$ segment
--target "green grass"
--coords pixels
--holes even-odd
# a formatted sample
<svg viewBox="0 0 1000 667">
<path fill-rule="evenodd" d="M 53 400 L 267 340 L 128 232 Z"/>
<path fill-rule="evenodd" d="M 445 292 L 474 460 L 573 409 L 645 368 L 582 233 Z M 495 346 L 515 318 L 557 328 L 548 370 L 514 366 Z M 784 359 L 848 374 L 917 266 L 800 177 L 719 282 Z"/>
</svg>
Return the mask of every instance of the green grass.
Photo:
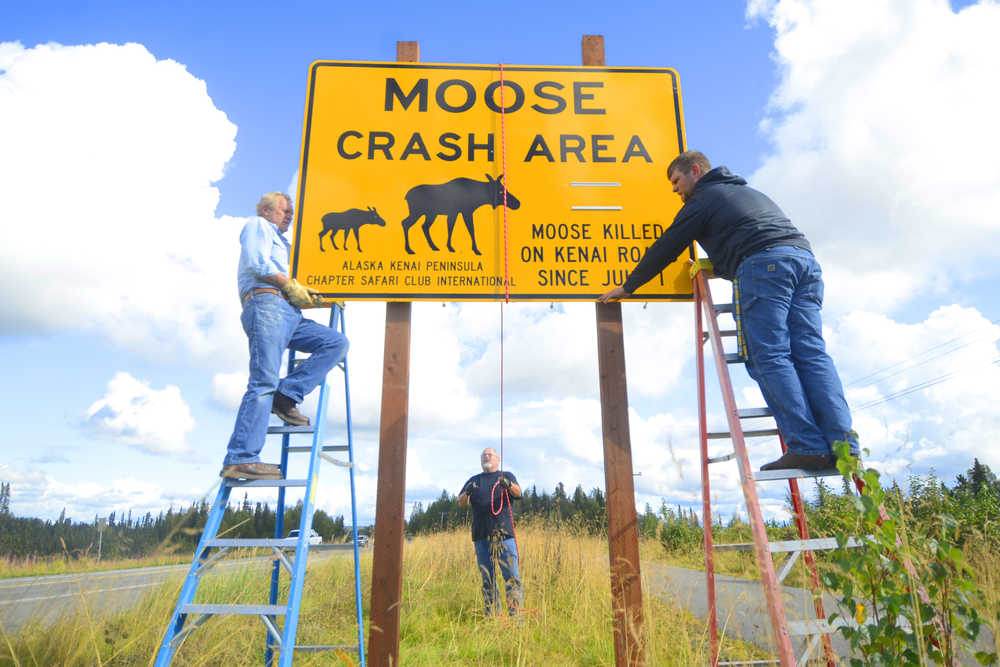
<svg viewBox="0 0 1000 667">
<path fill-rule="evenodd" d="M 606 538 L 579 534 L 569 529 L 519 526 L 525 605 L 522 623 L 483 615 L 473 548 L 466 530 L 417 538 L 405 544 L 399 661 L 404 665 L 605 665 L 615 663 Z M 181 584 L 179 576 L 125 613 L 105 618 L 92 617 L 85 608 L 51 627 L 35 625 L 12 637 L 0 633 L 0 665 L 149 665 L 157 649 Z M 336 555 L 310 565 L 297 643 L 352 644 L 356 642 L 352 559 Z M 707 633 L 703 623 L 682 609 L 666 605 L 643 584 L 644 624 L 642 633 L 649 665 L 680 666 L 708 663 Z M 258 665 L 263 663 L 264 627 L 255 617 L 215 617 L 189 636 L 178 651 L 173 665 Z M 204 578 L 197 602 L 265 603 L 269 578 L 265 567 Z M 354 654 L 341 655 L 297 653 L 296 665 L 357 664 Z M 362 560 L 365 619 L 370 596 L 371 553 L 369 549 Z M 744 658 L 761 657 L 760 651 L 733 641 L 734 649 L 726 654 Z M 640 546 L 644 558 L 658 547 L 653 542 Z"/>
</svg>

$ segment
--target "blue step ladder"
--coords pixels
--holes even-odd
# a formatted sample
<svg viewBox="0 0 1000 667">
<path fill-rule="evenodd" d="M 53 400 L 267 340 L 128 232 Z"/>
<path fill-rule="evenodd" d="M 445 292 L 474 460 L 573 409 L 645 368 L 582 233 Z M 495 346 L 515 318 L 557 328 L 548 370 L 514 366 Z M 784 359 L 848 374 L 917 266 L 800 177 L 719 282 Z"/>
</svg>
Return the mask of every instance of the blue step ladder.
<svg viewBox="0 0 1000 667">
<path fill-rule="evenodd" d="M 277 651 L 279 667 L 292 666 L 295 651 L 357 651 L 360 666 L 365 666 L 362 598 L 359 560 L 352 424 L 347 358 L 338 365 L 343 371 L 344 380 L 347 444 L 343 445 L 322 445 L 329 391 L 329 381 L 325 379 L 321 386 L 316 417 L 310 426 L 281 425 L 268 427 L 268 434 L 280 434 L 282 438 L 281 468 L 284 479 L 244 480 L 222 479 L 218 493 L 210 511 L 192 563 L 156 658 L 155 667 L 169 666 L 183 639 L 214 615 L 252 615 L 260 617 L 266 629 L 265 665 L 272 666 Z M 310 549 L 346 550 L 353 548 L 355 599 L 357 622 L 357 645 L 296 645 L 296 635 Z M 194 603 L 201 575 L 219 562 L 227 551 L 236 548 L 271 549 L 275 557 L 268 604 L 238 604 Z M 321 459 L 347 469 L 350 477 L 352 523 L 352 541 L 350 545 L 310 545 L 309 540 L 314 512 L 314 503 Z M 277 487 L 278 491 L 274 537 L 269 539 L 219 538 L 217 536 L 233 488 Z M 292 487 L 304 489 L 298 537 L 284 538 L 285 491 Z M 287 479 L 289 454 L 309 452 L 308 476 L 304 479 Z M 331 307 L 330 327 L 346 334 L 343 306 L 335 302 Z M 283 603 L 277 599 L 282 568 L 290 574 L 290 583 L 287 601 Z M 291 446 L 291 437 L 295 434 L 312 434 L 312 446 Z M 326 452 L 347 452 L 347 462 L 336 459 Z M 294 351 L 289 351 L 289 372 L 297 363 Z M 279 627 L 278 619 L 282 615 L 285 623 Z M 295 556 L 288 558 L 293 548 Z"/>
</svg>

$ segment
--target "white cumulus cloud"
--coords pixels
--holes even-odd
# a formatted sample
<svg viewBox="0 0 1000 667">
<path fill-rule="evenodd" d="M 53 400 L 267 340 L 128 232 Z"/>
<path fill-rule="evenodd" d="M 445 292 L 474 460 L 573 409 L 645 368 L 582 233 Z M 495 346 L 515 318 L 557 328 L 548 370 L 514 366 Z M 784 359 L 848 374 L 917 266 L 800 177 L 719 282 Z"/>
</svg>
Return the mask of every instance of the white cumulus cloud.
<svg viewBox="0 0 1000 667">
<path fill-rule="evenodd" d="M 175 454 L 187 452 L 189 448 L 185 440 L 186 434 L 194 428 L 195 423 L 178 387 L 169 385 L 160 390 L 153 389 L 146 383 L 125 372 L 118 372 L 109 382 L 104 397 L 93 403 L 88 410 L 85 425 L 95 434 L 114 438 L 144 451 L 156 454 Z"/>
<path fill-rule="evenodd" d="M 749 3 L 748 16 L 765 19 L 776 32 L 774 56 L 781 79 L 761 128 L 773 143 L 773 152 L 751 180 L 778 202 L 812 242 L 829 274 L 837 277 L 830 289 L 864 307 L 891 308 L 927 289 L 991 270 L 1000 255 L 995 239 L 1000 229 L 1000 161 L 1000 133 L 993 131 L 1000 111 L 1000 88 L 992 84 L 1000 67 L 1000 4 L 986 0 L 955 12 L 947 0 L 783 0 Z"/>
<path fill-rule="evenodd" d="M 0 332 L 95 331 L 114 342 L 162 359 L 181 352 L 201 357 L 215 355 L 232 356 L 240 333 L 234 279 L 241 219 L 214 217 L 219 195 L 215 186 L 234 151 L 236 127 L 215 107 L 203 82 L 174 60 L 159 60 L 139 44 L 66 46 L 50 43 L 26 49 L 15 42 L 0 44 L 0 186 L 5 194 L 4 227 L 11 242 L 0 245 L 0 259 L 10 275 L 0 288 Z"/>
</svg>

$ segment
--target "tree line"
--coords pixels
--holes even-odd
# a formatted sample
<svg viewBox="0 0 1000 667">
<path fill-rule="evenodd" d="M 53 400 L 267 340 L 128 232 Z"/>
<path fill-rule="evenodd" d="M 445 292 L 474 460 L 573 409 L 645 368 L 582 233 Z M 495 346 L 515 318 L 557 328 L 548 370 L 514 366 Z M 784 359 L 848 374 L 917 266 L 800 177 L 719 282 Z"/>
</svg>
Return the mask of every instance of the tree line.
<svg viewBox="0 0 1000 667">
<path fill-rule="evenodd" d="M 951 487 L 932 472 L 926 475 L 910 475 L 905 485 L 894 482 L 886 488 L 891 497 L 897 501 L 902 515 L 912 530 L 926 534 L 934 534 L 944 522 L 957 545 L 962 546 L 973 540 L 982 540 L 992 549 L 1000 549 L 1000 480 L 989 467 L 976 459 L 966 472 L 958 475 Z M 852 484 L 842 477 L 839 489 L 821 479 L 817 480 L 817 488 L 813 498 L 802 498 L 810 531 L 814 536 L 835 534 L 857 514 L 853 504 L 858 496 Z M 693 509 L 671 508 L 663 504 L 660 509 L 658 522 L 639 520 L 640 532 L 650 537 L 657 537 L 665 550 L 670 553 L 702 548 L 704 535 L 701 521 Z M 749 542 L 753 540 L 751 527 L 739 516 L 734 516 L 727 521 L 718 516 L 713 518 L 713 536 L 716 543 Z M 770 539 L 799 539 L 794 522 L 769 521 L 766 526 Z M 789 495 L 786 501 L 791 512 L 791 499 Z"/>
<path fill-rule="evenodd" d="M 95 517 L 93 523 L 74 522 L 62 515 L 55 521 L 13 516 L 9 510 L 10 484 L 0 484 L 0 556 L 13 557 L 62 555 L 69 557 L 95 556 L 100 542 L 102 557 L 117 558 L 139 557 L 164 552 L 192 553 L 203 529 L 210 509 L 206 502 L 197 502 L 185 509 L 170 508 L 155 516 L 111 513 L 105 522 Z M 942 514 L 954 517 L 960 540 L 982 537 L 1000 546 L 1000 479 L 976 458 L 970 468 L 950 487 L 934 475 L 910 476 L 907 485 L 890 487 L 901 499 L 909 516 L 919 523 L 936 522 Z M 588 494 L 579 484 L 570 495 L 560 482 L 550 494 L 532 485 L 515 504 L 516 522 L 570 523 L 591 534 L 607 534 L 606 499 L 602 490 L 594 487 Z M 648 505 L 637 518 L 639 534 L 659 541 L 667 552 L 701 547 L 704 523 L 694 508 L 668 505 L 664 500 L 656 511 Z M 427 505 L 416 503 L 406 524 L 407 534 L 421 535 L 467 527 L 471 522 L 471 509 L 458 507 L 457 497 L 443 490 L 440 497 Z M 277 515 L 267 503 L 251 503 L 245 495 L 243 501 L 229 504 L 220 529 L 219 536 L 253 538 L 272 537 Z M 849 512 L 852 490 L 845 481 L 839 491 L 820 479 L 813 499 L 803 499 L 810 527 L 817 534 L 833 532 Z M 313 527 L 327 543 L 344 541 L 350 532 L 342 516 L 332 517 L 319 508 L 314 513 Z M 717 542 L 752 541 L 750 526 L 737 515 L 724 521 L 722 516 L 712 517 Z M 769 520 L 768 531 L 775 538 L 794 538 L 795 524 Z M 299 525 L 301 502 L 285 511 L 284 532 Z M 372 533 L 370 528 L 359 529 L 360 533 Z"/>
<path fill-rule="evenodd" d="M 65 509 L 56 521 L 12 516 L 8 505 L 0 504 L 0 555 L 18 558 L 30 556 L 50 556 L 60 554 L 68 558 L 96 557 L 100 548 L 101 558 L 135 558 L 161 553 L 193 553 L 207 520 L 210 505 L 201 500 L 179 510 L 171 507 L 155 516 L 149 512 L 135 517 L 131 511 L 119 514 L 113 511 L 105 520 L 95 516 L 93 523 L 75 522 L 65 516 Z M 273 537 L 277 518 L 275 510 L 266 503 L 251 503 L 245 494 L 243 501 L 228 504 L 218 536 L 252 538 Z M 318 508 L 314 513 L 313 527 L 327 543 L 344 541 L 350 528 L 345 526 L 343 516 L 332 517 Z M 298 527 L 303 505 L 300 500 L 295 506 L 287 507 L 284 514 L 284 532 Z M 0 494 L 9 500 L 9 484 L 0 486 Z"/>
<path fill-rule="evenodd" d="M 525 490 L 521 499 L 514 501 L 515 522 L 539 520 L 554 522 L 569 522 L 593 534 L 600 534 L 606 532 L 606 500 L 602 489 L 594 488 L 587 494 L 579 484 L 570 497 L 567 493 L 565 487 L 560 481 L 551 495 L 544 490 L 540 495 L 535 486 Z M 471 507 L 458 507 L 457 497 L 443 490 L 440 497 L 424 508 L 422 503 L 416 502 L 406 526 L 410 534 L 427 534 L 454 529 L 471 524 Z"/>
</svg>

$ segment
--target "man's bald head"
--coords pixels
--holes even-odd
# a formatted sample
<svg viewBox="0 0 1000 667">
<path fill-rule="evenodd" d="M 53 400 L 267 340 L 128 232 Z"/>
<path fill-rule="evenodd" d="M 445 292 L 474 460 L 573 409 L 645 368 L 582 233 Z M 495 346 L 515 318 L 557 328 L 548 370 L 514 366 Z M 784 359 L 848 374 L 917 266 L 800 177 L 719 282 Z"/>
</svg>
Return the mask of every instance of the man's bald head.
<svg viewBox="0 0 1000 667">
<path fill-rule="evenodd" d="M 499 457 L 495 449 L 491 448 L 485 448 L 481 455 L 481 463 L 483 471 L 487 473 L 495 472 L 499 466 Z"/>
</svg>

